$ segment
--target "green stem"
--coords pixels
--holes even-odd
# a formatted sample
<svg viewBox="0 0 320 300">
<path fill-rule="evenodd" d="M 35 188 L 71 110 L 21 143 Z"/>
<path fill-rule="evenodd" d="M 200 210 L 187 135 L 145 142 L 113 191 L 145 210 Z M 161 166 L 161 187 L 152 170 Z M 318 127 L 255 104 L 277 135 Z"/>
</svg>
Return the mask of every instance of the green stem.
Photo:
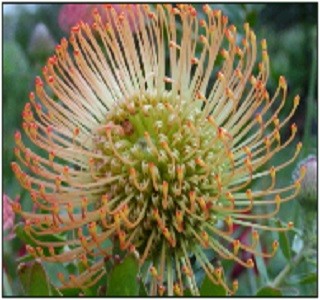
<svg viewBox="0 0 320 300">
<path fill-rule="evenodd" d="M 3 274 L 3 281 L 4 295 L 7 296 L 12 296 L 13 294 L 13 293 L 9 280 L 8 276 L 6 271 L 4 269 Z"/>
<path fill-rule="evenodd" d="M 278 275 L 271 284 L 272 287 L 277 288 L 281 286 L 281 285 L 285 280 L 291 271 L 305 258 L 307 250 L 305 246 L 293 259 L 290 263 L 286 265 L 286 266 Z"/>
<path fill-rule="evenodd" d="M 305 145 L 305 151 L 308 151 L 308 144 L 311 132 L 312 122 L 313 117 L 314 113 L 314 94 L 316 82 L 317 72 L 317 57 L 316 36 L 316 32 L 313 27 L 310 34 L 311 36 L 311 40 L 312 60 L 309 85 L 308 90 L 307 102 L 306 111 L 306 117 L 304 130 L 303 145 Z"/>
</svg>

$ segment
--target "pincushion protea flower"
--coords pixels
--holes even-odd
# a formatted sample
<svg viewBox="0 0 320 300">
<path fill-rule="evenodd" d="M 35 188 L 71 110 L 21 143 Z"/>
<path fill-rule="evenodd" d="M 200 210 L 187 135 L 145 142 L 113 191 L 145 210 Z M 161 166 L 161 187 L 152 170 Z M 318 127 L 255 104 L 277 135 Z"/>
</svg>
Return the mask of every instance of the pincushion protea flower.
<svg viewBox="0 0 320 300">
<path fill-rule="evenodd" d="M 15 152 L 20 163 L 12 162 L 12 168 L 23 187 L 29 191 L 32 200 L 38 209 L 37 213 L 25 212 L 18 203 L 13 208 L 25 221 L 25 231 L 37 246 L 28 246 L 28 252 L 44 261 L 56 263 L 79 261 L 83 266 L 83 272 L 68 279 L 59 274 L 63 287 L 75 286 L 83 288 L 95 284 L 105 273 L 104 258 L 112 254 L 112 249 L 106 241 L 110 239 L 120 245 L 120 250 L 138 252 L 140 264 L 150 263 L 149 272 L 145 280 L 149 287 L 151 295 L 174 294 L 181 295 L 187 287 L 193 295 L 199 294 L 190 256 L 194 256 L 212 282 L 222 286 L 231 294 L 237 289 L 237 281 L 230 285 L 225 282 L 222 268 L 212 266 L 203 249 L 212 249 L 219 258 L 232 260 L 248 268 L 254 267 L 252 259 L 242 261 L 239 254 L 243 251 L 271 258 L 279 244 L 275 240 L 270 250 L 260 253 L 255 248 L 261 231 L 276 231 L 287 230 L 294 225 L 289 222 L 287 228 L 274 228 L 263 222 L 278 213 L 281 204 L 294 198 L 299 190 L 301 177 L 291 186 L 275 188 L 277 172 L 295 160 L 301 147 L 299 142 L 294 156 L 267 171 L 260 170 L 276 153 L 285 149 L 294 139 L 297 127 L 291 124 L 291 136 L 285 142 L 280 139 L 280 129 L 287 125 L 299 102 L 299 97 L 294 97 L 292 112 L 282 121 L 277 118 L 286 100 L 287 88 L 285 78 L 280 76 L 278 89 L 271 97 L 266 88 L 269 71 L 269 62 L 266 41 L 262 41 L 262 59 L 256 76 L 252 73 L 257 57 L 256 36 L 246 23 L 242 45 L 237 45 L 237 30 L 220 11 L 203 6 L 206 20 L 198 20 L 195 8 L 190 5 L 157 5 L 155 12 L 147 5 L 137 5 L 133 14 L 130 5 L 125 6 L 126 15 L 118 15 L 110 5 L 106 5 L 107 23 L 102 23 L 99 13 L 95 10 L 93 26 L 81 22 L 72 29 L 69 41 L 63 39 L 43 70 L 44 81 L 38 76 L 35 81 L 35 93 L 31 92 L 23 113 L 23 130 L 36 147 L 33 151 L 24 145 L 20 131 L 15 134 L 16 145 Z M 245 244 L 233 237 L 233 224 L 252 229 L 252 244 Z M 251 190 L 249 186 L 262 178 L 269 178 L 270 184 L 265 189 Z M 60 233 L 66 241 L 54 242 L 42 238 Z M 220 70 L 215 70 L 215 62 L 219 53 L 224 59 Z M 255 208 L 270 206 L 271 212 L 259 214 Z M 177 23 L 181 24 L 182 36 L 178 36 Z M 129 29 L 133 25 L 135 34 Z"/>
</svg>

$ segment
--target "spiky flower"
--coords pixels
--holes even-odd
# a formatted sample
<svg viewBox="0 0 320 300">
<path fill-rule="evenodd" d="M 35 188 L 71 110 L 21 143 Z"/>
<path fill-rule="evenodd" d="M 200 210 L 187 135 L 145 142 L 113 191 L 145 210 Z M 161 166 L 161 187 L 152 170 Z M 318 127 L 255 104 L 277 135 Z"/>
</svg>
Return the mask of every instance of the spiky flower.
<svg viewBox="0 0 320 300">
<path fill-rule="evenodd" d="M 95 283 L 106 273 L 104 259 L 113 253 L 108 239 L 125 251 L 137 251 L 141 264 L 150 263 L 149 275 L 145 279 L 150 288 L 150 294 L 182 294 L 187 287 L 195 296 L 199 293 L 190 256 L 194 256 L 211 281 L 224 287 L 233 294 L 237 287 L 237 281 L 230 286 L 224 280 L 223 268 L 212 265 L 203 249 L 211 249 L 218 258 L 230 259 L 248 268 L 253 268 L 253 260 L 242 261 L 240 253 L 244 251 L 265 257 L 272 257 L 278 245 L 276 240 L 267 252 L 256 251 L 260 231 L 288 230 L 293 224 L 289 223 L 287 228 L 274 228 L 263 222 L 278 213 L 281 204 L 294 198 L 298 192 L 301 178 L 291 185 L 283 188 L 275 188 L 277 172 L 295 160 L 301 147 L 299 143 L 295 154 L 286 161 L 265 171 L 261 169 L 276 153 L 285 149 L 293 141 L 297 128 L 291 124 L 291 135 L 285 142 L 280 139 L 280 129 L 287 125 L 299 102 L 299 96 L 294 98 L 291 113 L 282 121 L 277 117 L 286 100 L 287 88 L 285 77 L 280 77 L 277 91 L 270 97 L 266 87 L 269 71 L 269 62 L 266 41 L 262 41 L 262 56 L 256 75 L 252 75 L 257 53 L 256 37 L 248 24 L 244 24 L 244 37 L 241 45 L 237 45 L 237 30 L 220 11 L 204 6 L 205 20 L 198 20 L 195 8 L 189 5 L 174 6 L 169 5 L 157 5 L 155 12 L 147 5 L 136 6 L 133 14 L 130 5 L 126 6 L 126 14 L 118 15 L 110 5 L 105 5 L 107 22 L 103 24 L 97 11 L 94 12 L 95 23 L 90 26 L 82 22 L 72 28 L 70 40 L 63 39 L 43 70 L 44 81 L 38 76 L 35 81 L 35 93 L 31 92 L 23 113 L 23 128 L 28 138 L 36 146 L 34 150 L 26 147 L 19 132 L 15 134 L 16 145 L 15 152 L 20 163 L 12 163 L 13 170 L 24 188 L 28 190 L 39 212 L 26 212 L 17 204 L 14 209 L 25 221 L 25 231 L 37 246 L 28 246 L 28 252 L 46 262 L 59 263 L 77 261 L 82 262 L 84 271 L 76 276 L 71 274 L 69 279 L 59 276 L 64 287 L 73 286 L 84 288 Z M 233 236 L 233 223 L 252 229 L 252 244 L 244 244 Z M 270 182 L 267 187 L 251 191 L 250 186 L 262 178 Z M 66 241 L 52 242 L 48 237 L 59 233 Z M 224 59 L 220 69 L 216 69 L 216 60 L 219 55 Z M 270 208 L 268 213 L 260 213 L 255 209 L 264 206 Z"/>
</svg>

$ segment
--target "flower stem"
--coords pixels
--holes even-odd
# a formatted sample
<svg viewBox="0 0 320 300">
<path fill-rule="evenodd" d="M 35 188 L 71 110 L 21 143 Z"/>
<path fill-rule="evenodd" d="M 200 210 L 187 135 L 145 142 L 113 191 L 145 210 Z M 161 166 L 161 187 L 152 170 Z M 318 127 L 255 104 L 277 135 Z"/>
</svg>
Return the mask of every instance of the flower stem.
<svg viewBox="0 0 320 300">
<path fill-rule="evenodd" d="M 280 287 L 282 283 L 283 283 L 291 271 L 297 266 L 298 266 L 301 261 L 305 258 L 306 254 L 307 247 L 303 247 L 300 252 L 296 255 L 290 263 L 285 266 L 285 267 L 278 275 L 271 284 L 272 287 L 276 288 Z"/>
</svg>

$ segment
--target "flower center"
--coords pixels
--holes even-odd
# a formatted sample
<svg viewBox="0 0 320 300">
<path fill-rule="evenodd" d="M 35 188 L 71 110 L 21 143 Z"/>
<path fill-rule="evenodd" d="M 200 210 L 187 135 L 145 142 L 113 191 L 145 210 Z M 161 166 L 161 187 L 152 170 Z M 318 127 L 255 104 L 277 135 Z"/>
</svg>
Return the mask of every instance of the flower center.
<svg viewBox="0 0 320 300">
<path fill-rule="evenodd" d="M 188 251 L 194 244 L 195 234 L 205 243 L 206 239 L 201 233 L 205 233 L 204 224 L 210 222 L 213 226 L 220 217 L 218 213 L 212 215 L 211 209 L 220 202 L 228 201 L 221 194 L 222 181 L 226 181 L 231 167 L 230 152 L 230 145 L 231 138 L 222 129 L 217 127 L 213 119 L 205 118 L 205 114 L 201 108 L 201 102 L 192 102 L 187 105 L 177 97 L 167 93 L 160 99 L 152 95 L 136 96 L 129 100 L 119 103 L 111 109 L 106 118 L 106 125 L 99 133 L 96 144 L 97 151 L 103 152 L 104 160 L 95 161 L 97 172 L 102 176 L 119 177 L 118 181 L 111 185 L 106 186 L 106 193 L 110 200 L 112 215 L 121 214 L 127 221 L 121 229 L 122 233 L 131 237 L 131 241 L 138 250 L 149 247 L 152 256 L 152 248 L 157 252 L 163 241 L 170 247 L 175 247 L 183 242 Z M 147 245 L 149 240 L 152 235 L 152 245 Z"/>
</svg>

